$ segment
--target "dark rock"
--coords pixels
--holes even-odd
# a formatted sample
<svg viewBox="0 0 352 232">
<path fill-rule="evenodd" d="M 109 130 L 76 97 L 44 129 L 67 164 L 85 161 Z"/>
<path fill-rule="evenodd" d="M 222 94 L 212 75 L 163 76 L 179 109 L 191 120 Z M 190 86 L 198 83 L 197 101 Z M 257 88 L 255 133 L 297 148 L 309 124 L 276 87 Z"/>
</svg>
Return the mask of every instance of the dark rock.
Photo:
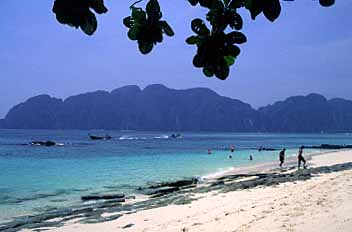
<svg viewBox="0 0 352 232">
<path fill-rule="evenodd" d="M 106 201 L 99 203 L 93 204 L 94 208 L 100 209 L 116 207 L 123 205 L 120 203 L 125 202 L 125 199 L 123 198 L 121 199 L 115 199 L 110 201 Z"/>
<path fill-rule="evenodd" d="M 190 189 L 191 188 L 195 188 L 198 186 L 196 184 L 193 184 L 189 185 L 180 187 L 181 190 Z"/>
<path fill-rule="evenodd" d="M 217 181 L 215 182 L 210 184 L 210 187 L 219 186 L 219 185 L 223 185 L 226 183 L 224 181 L 220 180 L 221 181 Z"/>
<path fill-rule="evenodd" d="M 307 148 L 320 149 L 334 149 L 332 150 L 341 149 L 351 149 L 352 147 L 352 145 L 343 145 L 327 144 L 322 144 L 318 146 L 307 146 Z"/>
<path fill-rule="evenodd" d="M 260 147 L 259 146 L 258 151 L 275 151 L 280 149 L 274 148 Z"/>
<path fill-rule="evenodd" d="M 195 178 L 189 178 L 191 179 L 186 179 L 169 182 L 163 182 L 155 184 L 150 185 L 146 187 L 139 187 L 138 190 L 147 195 L 154 195 L 151 197 L 157 197 L 177 191 L 195 187 L 198 180 Z"/>
<path fill-rule="evenodd" d="M 190 204 L 192 201 L 193 200 L 188 197 L 180 197 L 182 198 L 178 198 L 173 201 L 173 204 L 178 205 L 183 205 Z"/>
<path fill-rule="evenodd" d="M 55 146 L 56 144 L 56 143 L 52 141 L 44 141 L 46 142 L 40 141 L 33 141 L 29 144 L 35 146 L 48 146 L 46 147 Z"/>
<path fill-rule="evenodd" d="M 153 197 L 161 196 L 163 195 L 177 191 L 181 190 L 180 189 L 179 187 L 162 187 L 158 188 L 144 189 L 143 192 L 144 194 L 149 195 L 153 195 Z"/>
<path fill-rule="evenodd" d="M 90 195 L 82 196 L 81 199 L 82 201 L 97 200 L 107 200 L 116 199 L 120 199 L 125 197 L 125 194 L 113 194 L 111 195 Z"/>
<path fill-rule="evenodd" d="M 130 223 L 126 225 L 121 228 L 124 229 L 129 228 L 135 225 L 132 223 Z"/>
<path fill-rule="evenodd" d="M 156 183 L 158 184 L 148 186 L 147 188 L 153 189 L 153 188 L 170 187 L 182 187 L 190 185 L 197 184 L 198 180 L 199 179 L 193 178 L 189 178 L 191 179 L 187 179 L 179 180 L 170 182 L 166 182 Z"/>
</svg>

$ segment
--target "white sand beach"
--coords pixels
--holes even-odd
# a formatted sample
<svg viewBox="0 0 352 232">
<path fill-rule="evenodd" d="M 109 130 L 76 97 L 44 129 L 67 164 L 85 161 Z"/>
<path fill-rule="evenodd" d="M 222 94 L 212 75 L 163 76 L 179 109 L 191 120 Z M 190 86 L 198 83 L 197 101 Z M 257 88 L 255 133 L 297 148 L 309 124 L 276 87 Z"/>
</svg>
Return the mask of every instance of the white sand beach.
<svg viewBox="0 0 352 232">
<path fill-rule="evenodd" d="M 126 232 L 137 231 L 153 232 L 180 231 L 228 232 L 249 231 L 322 231 L 326 232 L 345 231 L 351 231 L 352 225 L 352 170 L 318 175 L 308 180 L 282 184 L 270 187 L 259 187 L 252 189 L 236 191 L 225 193 L 210 192 L 196 195 L 197 200 L 185 205 L 174 205 L 141 211 L 123 216 L 113 221 L 95 224 L 81 224 L 71 221 L 59 228 L 47 228 L 51 231 L 60 232 L 75 232 L 79 231 L 90 232 L 98 232 L 122 231 Z M 352 162 L 352 151 L 340 151 L 314 156 L 308 161 L 309 167 L 327 166 L 342 163 Z"/>
</svg>

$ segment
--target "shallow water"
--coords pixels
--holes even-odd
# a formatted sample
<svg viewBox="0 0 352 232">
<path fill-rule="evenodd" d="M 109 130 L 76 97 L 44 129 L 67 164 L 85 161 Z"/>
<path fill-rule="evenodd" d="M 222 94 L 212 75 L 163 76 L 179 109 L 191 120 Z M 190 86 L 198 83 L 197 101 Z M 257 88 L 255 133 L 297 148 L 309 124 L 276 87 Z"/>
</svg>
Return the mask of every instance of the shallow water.
<svg viewBox="0 0 352 232">
<path fill-rule="evenodd" d="M 299 145 L 318 145 L 323 143 L 340 144 L 352 144 L 352 137 L 348 134 L 311 134 L 307 135 L 293 134 L 233 133 L 182 133 L 183 137 L 179 139 L 168 138 L 169 133 L 163 132 L 80 131 L 21 130 L 20 130 L 0 130 L 0 222 L 17 216 L 29 214 L 53 207 L 67 206 L 80 203 L 80 196 L 93 193 L 117 193 L 122 192 L 133 194 L 136 188 L 151 182 L 177 179 L 185 177 L 202 176 L 236 167 L 244 166 L 277 160 L 278 151 L 257 152 L 256 148 L 260 146 L 279 148 L 286 147 L 288 156 L 294 155 Z M 52 140 L 64 144 L 64 146 L 50 147 L 23 146 L 33 140 Z M 107 141 L 92 141 L 88 139 L 88 133 L 101 135 L 110 134 L 114 139 Z M 236 150 L 232 155 L 232 159 L 227 158 L 230 153 L 228 149 L 231 144 L 236 145 Z M 254 162 L 247 159 L 250 154 L 254 156 Z M 306 150 L 306 153 L 320 152 L 316 150 Z M 207 149 L 212 149 L 212 155 L 207 155 Z"/>
</svg>

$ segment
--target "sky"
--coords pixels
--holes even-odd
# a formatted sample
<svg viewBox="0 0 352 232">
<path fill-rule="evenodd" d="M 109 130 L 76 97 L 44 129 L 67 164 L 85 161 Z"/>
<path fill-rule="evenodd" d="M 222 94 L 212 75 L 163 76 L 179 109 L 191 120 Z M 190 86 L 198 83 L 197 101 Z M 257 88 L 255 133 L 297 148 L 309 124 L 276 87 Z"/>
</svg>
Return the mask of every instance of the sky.
<svg viewBox="0 0 352 232">
<path fill-rule="evenodd" d="M 229 78 L 225 81 L 204 77 L 201 70 L 193 67 L 192 60 L 196 50 L 194 46 L 187 45 L 184 41 L 187 37 L 193 34 L 190 28 L 190 23 L 193 18 L 199 17 L 204 18 L 205 11 L 198 7 L 191 7 L 186 0 L 159 0 L 164 16 L 177 34 L 171 38 L 165 37 L 163 43 L 156 46 L 150 55 L 139 54 L 136 42 L 128 40 L 127 30 L 122 23 L 122 19 L 130 14 L 129 6 L 133 1 L 104 0 L 109 12 L 98 17 L 99 26 L 95 34 L 90 37 L 75 29 L 58 23 L 51 10 L 54 0 L 0 0 L 0 31 L 1 38 L 0 49 L 0 118 L 4 117 L 11 107 L 35 95 L 46 94 L 64 99 L 69 96 L 96 90 L 111 90 L 126 85 L 135 84 L 143 88 L 150 84 L 159 83 L 171 88 L 182 89 L 197 87 L 208 87 L 223 95 L 242 100 L 250 104 L 255 108 L 266 105 L 293 95 L 305 95 L 313 92 L 322 94 L 329 98 L 339 97 L 352 99 L 352 29 L 352 0 L 338 0 L 332 8 L 322 8 L 317 1 L 307 1 L 282 2 L 282 12 L 278 20 L 271 24 L 261 14 L 255 21 L 251 20 L 247 11 L 241 11 L 244 21 L 243 32 L 247 35 L 248 42 L 240 46 L 242 51 L 231 71 Z"/>
</svg>

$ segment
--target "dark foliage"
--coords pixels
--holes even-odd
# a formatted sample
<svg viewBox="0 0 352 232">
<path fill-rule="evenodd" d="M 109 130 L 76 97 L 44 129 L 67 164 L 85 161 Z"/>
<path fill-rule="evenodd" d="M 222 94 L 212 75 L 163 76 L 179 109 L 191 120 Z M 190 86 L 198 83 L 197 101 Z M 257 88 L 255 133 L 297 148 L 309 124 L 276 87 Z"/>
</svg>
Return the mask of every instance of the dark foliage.
<svg viewBox="0 0 352 232">
<path fill-rule="evenodd" d="M 150 0 L 147 5 L 145 12 L 142 8 L 138 8 L 133 5 L 130 7 L 132 12 L 131 16 L 124 18 L 123 22 L 126 27 L 129 28 L 128 35 L 130 39 L 138 42 L 139 51 L 143 54 L 147 54 L 151 52 L 155 44 L 163 42 L 163 34 L 170 36 L 174 35 L 173 31 L 166 21 L 160 20 L 162 17 L 159 4 L 157 0 Z"/>
<path fill-rule="evenodd" d="M 54 5 L 52 10 L 56 15 L 57 20 L 61 23 L 77 28 L 80 27 L 84 33 L 88 35 L 92 35 L 96 31 L 97 27 L 97 22 L 95 14 L 90 10 L 92 9 L 99 14 L 107 13 L 107 9 L 104 4 L 104 0 L 55 0 Z"/>
<path fill-rule="evenodd" d="M 280 16 L 281 10 L 280 0 L 186 0 L 193 6 L 199 6 L 207 8 L 206 20 L 211 26 L 210 30 L 202 19 L 194 19 L 191 24 L 191 28 L 195 34 L 185 41 L 189 44 L 197 46 L 197 51 L 193 59 L 193 63 L 195 67 L 202 68 L 205 76 L 210 77 L 215 76 L 224 81 L 228 76 L 230 72 L 230 67 L 234 64 L 237 57 L 240 53 L 240 49 L 236 44 L 245 43 L 247 40 L 245 35 L 239 32 L 243 26 L 243 21 L 241 15 L 236 11 L 240 8 L 244 8 L 249 11 L 252 19 L 255 20 L 258 15 L 263 14 L 269 21 L 273 22 Z M 146 54 L 150 53 L 155 45 L 163 41 L 163 34 L 169 36 L 173 36 L 174 32 L 167 22 L 161 19 L 162 15 L 158 0 L 148 0 L 145 10 L 134 6 L 143 0 L 139 0 L 130 7 L 131 11 L 131 15 L 123 19 L 123 24 L 129 29 L 128 36 L 132 41 L 137 41 L 139 49 L 142 54 Z M 55 0 L 53 10 L 57 19 L 60 23 L 69 25 L 77 28 L 80 27 L 87 35 L 91 35 L 97 30 L 97 21 L 95 15 L 91 10 L 92 9 L 99 14 L 106 13 L 107 9 L 104 5 L 103 0 Z M 324 7 L 332 6 L 336 0 L 319 0 L 320 5 Z M 282 0 L 285 1 L 295 1 L 293 0 Z M 229 28 L 230 32 L 226 33 Z"/>
<path fill-rule="evenodd" d="M 228 2 L 225 4 L 221 1 L 216 0 L 212 1 L 204 1 L 200 2 L 200 6 L 208 7 L 209 11 L 206 18 L 210 23 L 213 29 L 209 30 L 206 25 L 205 22 L 200 19 L 194 19 L 191 24 L 191 29 L 197 34 L 190 37 L 185 41 L 189 44 L 194 44 L 198 47 L 197 52 L 193 59 L 194 67 L 203 68 L 203 72 L 207 77 L 211 77 L 215 74 L 218 79 L 225 80 L 228 76 L 230 71 L 229 67 L 234 64 L 235 60 L 240 53 L 240 48 L 234 44 L 241 44 L 247 41 L 245 35 L 238 31 L 233 31 L 227 34 L 225 31 L 228 26 L 233 29 L 238 30 L 242 29 L 243 21 L 241 17 L 232 6 L 238 6 Z M 190 1 L 192 5 L 195 2 Z"/>
</svg>

